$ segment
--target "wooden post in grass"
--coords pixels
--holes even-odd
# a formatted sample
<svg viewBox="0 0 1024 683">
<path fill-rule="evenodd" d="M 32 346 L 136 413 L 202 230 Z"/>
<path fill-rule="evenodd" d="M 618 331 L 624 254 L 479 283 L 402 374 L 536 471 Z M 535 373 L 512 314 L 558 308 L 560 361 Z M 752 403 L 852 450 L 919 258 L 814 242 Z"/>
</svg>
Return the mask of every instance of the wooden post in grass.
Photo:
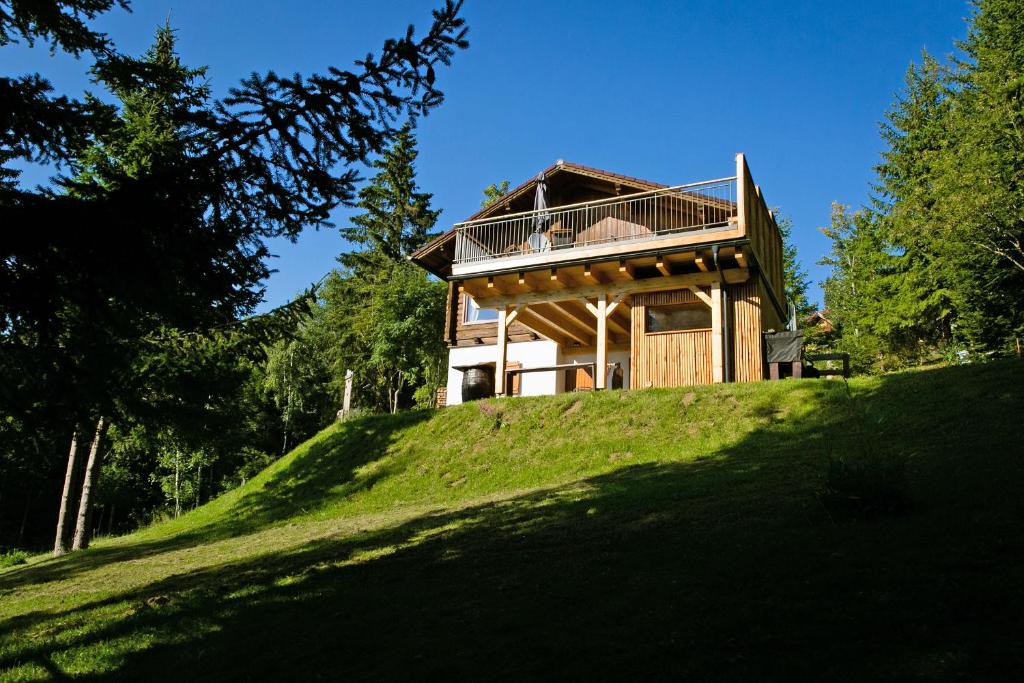
<svg viewBox="0 0 1024 683">
<path fill-rule="evenodd" d="M 353 379 L 354 372 L 348 368 L 345 375 L 345 385 L 342 412 L 342 419 L 346 418 L 350 414 L 351 408 L 351 402 Z"/>
</svg>

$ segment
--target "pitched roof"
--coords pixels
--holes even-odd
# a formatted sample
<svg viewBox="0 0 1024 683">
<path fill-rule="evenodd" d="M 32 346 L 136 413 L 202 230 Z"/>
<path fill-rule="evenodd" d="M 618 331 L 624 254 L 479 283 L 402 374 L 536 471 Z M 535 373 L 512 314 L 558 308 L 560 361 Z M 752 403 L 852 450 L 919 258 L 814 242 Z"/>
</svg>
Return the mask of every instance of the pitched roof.
<svg viewBox="0 0 1024 683">
<path fill-rule="evenodd" d="M 542 174 L 548 179 L 559 172 L 567 172 L 631 186 L 642 191 L 660 189 L 667 187 L 667 185 L 607 171 L 574 163 L 559 160 L 521 184 L 487 206 L 482 208 L 464 221 L 470 221 L 488 217 L 504 204 L 526 194 L 536 186 L 537 177 Z"/>
<path fill-rule="evenodd" d="M 639 191 L 647 191 L 665 188 L 667 185 L 569 162 L 559 160 L 541 172 L 547 180 L 560 173 L 569 173 L 598 179 L 613 183 L 627 186 Z M 444 276 L 444 257 L 435 252 L 454 238 L 455 230 L 454 226 L 418 249 L 410 256 L 412 260 L 436 275 Z M 486 218 L 498 212 L 500 208 L 512 201 L 525 195 L 535 188 L 539 173 L 508 192 L 497 200 L 468 217 L 464 222 Z"/>
</svg>

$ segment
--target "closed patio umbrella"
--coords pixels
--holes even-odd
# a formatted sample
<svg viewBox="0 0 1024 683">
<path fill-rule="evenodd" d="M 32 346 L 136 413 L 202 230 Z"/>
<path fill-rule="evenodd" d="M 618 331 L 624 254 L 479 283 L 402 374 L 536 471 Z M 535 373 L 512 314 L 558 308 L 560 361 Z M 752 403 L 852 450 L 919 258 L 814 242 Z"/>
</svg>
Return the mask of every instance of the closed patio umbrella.
<svg viewBox="0 0 1024 683">
<path fill-rule="evenodd" d="M 535 192 L 534 205 L 534 211 L 537 212 L 534 218 L 534 234 L 529 237 L 528 242 L 531 249 L 535 251 L 546 251 L 550 249 L 550 241 L 543 233 L 550 217 L 546 210 L 548 208 L 547 199 L 547 189 L 545 175 L 542 173 L 538 175 Z"/>
</svg>

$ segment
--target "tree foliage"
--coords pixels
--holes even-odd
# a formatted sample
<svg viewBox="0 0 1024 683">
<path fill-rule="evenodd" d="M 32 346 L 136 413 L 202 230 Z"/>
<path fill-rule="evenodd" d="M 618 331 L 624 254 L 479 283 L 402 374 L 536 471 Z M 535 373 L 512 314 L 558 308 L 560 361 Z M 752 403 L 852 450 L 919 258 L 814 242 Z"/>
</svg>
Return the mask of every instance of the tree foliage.
<svg viewBox="0 0 1024 683">
<path fill-rule="evenodd" d="M 959 350 L 988 355 L 1013 351 L 1024 330 L 1024 102 L 1024 19 L 1018 3 L 1007 0 L 975 0 L 966 39 L 958 44 L 964 56 L 945 65 L 927 53 L 907 71 L 902 92 L 885 116 L 881 131 L 886 148 L 878 166 L 872 204 L 864 211 L 838 220 L 871 245 L 858 254 L 870 275 L 850 269 L 842 257 L 851 249 L 850 231 L 833 225 L 826 233 L 833 239 L 833 253 L 825 262 L 833 267 L 830 310 L 843 324 L 843 343 L 863 346 L 868 333 L 878 368 L 952 354 Z M 852 298 L 844 294 L 854 281 L 866 296 Z"/>
<path fill-rule="evenodd" d="M 358 169 L 405 134 L 395 123 L 426 115 L 443 101 L 436 74 L 468 42 L 459 3 L 444 2 L 423 35 L 410 28 L 347 68 L 332 67 L 314 75 L 251 74 L 220 100 L 210 98 L 205 69 L 185 66 L 175 52 L 171 28 L 160 29 L 153 47 L 142 57 L 125 56 L 93 23 L 100 14 L 128 6 L 116 0 L 0 1 L 0 46 L 35 41 L 90 61 L 93 79 L 112 94 L 116 103 L 57 94 L 42 74 L 0 76 L 0 222 L 6 231 L 0 247 L 0 388 L 2 497 L 23 490 L 10 477 L 22 472 L 29 487 L 34 463 L 56 472 L 76 423 L 85 424 L 100 414 L 113 418 L 109 483 L 99 485 L 100 505 L 146 506 L 115 493 L 148 478 L 167 484 L 167 453 L 181 451 L 175 462 L 180 504 L 182 463 L 195 469 L 195 501 L 210 494 L 277 448 L 282 435 L 275 414 L 280 388 L 268 377 L 263 358 L 302 333 L 314 291 L 270 315 L 251 316 L 263 295 L 268 239 L 283 236 L 294 239 L 306 228 L 327 226 L 332 210 L 357 202 Z M 63 174 L 52 187 L 31 190 L 19 185 L 16 164 L 50 162 Z M 318 420 L 295 427 L 299 438 Z"/>
</svg>

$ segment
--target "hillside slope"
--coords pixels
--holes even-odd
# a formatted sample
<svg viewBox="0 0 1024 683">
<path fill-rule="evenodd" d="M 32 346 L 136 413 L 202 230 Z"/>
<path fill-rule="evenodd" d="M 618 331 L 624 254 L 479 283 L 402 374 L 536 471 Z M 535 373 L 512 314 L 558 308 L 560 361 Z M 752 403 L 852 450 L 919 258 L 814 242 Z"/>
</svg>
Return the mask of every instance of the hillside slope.
<svg viewBox="0 0 1024 683">
<path fill-rule="evenodd" d="M 0 573 L 0 680 L 50 680 L 79 676 L 134 680 L 487 678 L 600 678 L 691 676 L 698 680 L 998 679 L 1024 665 L 1024 549 L 1020 423 L 1024 410 L 1024 364 L 1005 362 L 985 366 L 939 369 L 843 382 L 803 381 L 485 401 L 437 411 L 360 419 L 330 427 L 242 487 L 181 518 L 125 537 L 98 541 L 89 551 Z M 867 514 L 856 497 L 837 508 L 822 494 L 831 462 L 873 462 L 879 458 L 907 462 L 908 504 L 899 514 Z"/>
</svg>

